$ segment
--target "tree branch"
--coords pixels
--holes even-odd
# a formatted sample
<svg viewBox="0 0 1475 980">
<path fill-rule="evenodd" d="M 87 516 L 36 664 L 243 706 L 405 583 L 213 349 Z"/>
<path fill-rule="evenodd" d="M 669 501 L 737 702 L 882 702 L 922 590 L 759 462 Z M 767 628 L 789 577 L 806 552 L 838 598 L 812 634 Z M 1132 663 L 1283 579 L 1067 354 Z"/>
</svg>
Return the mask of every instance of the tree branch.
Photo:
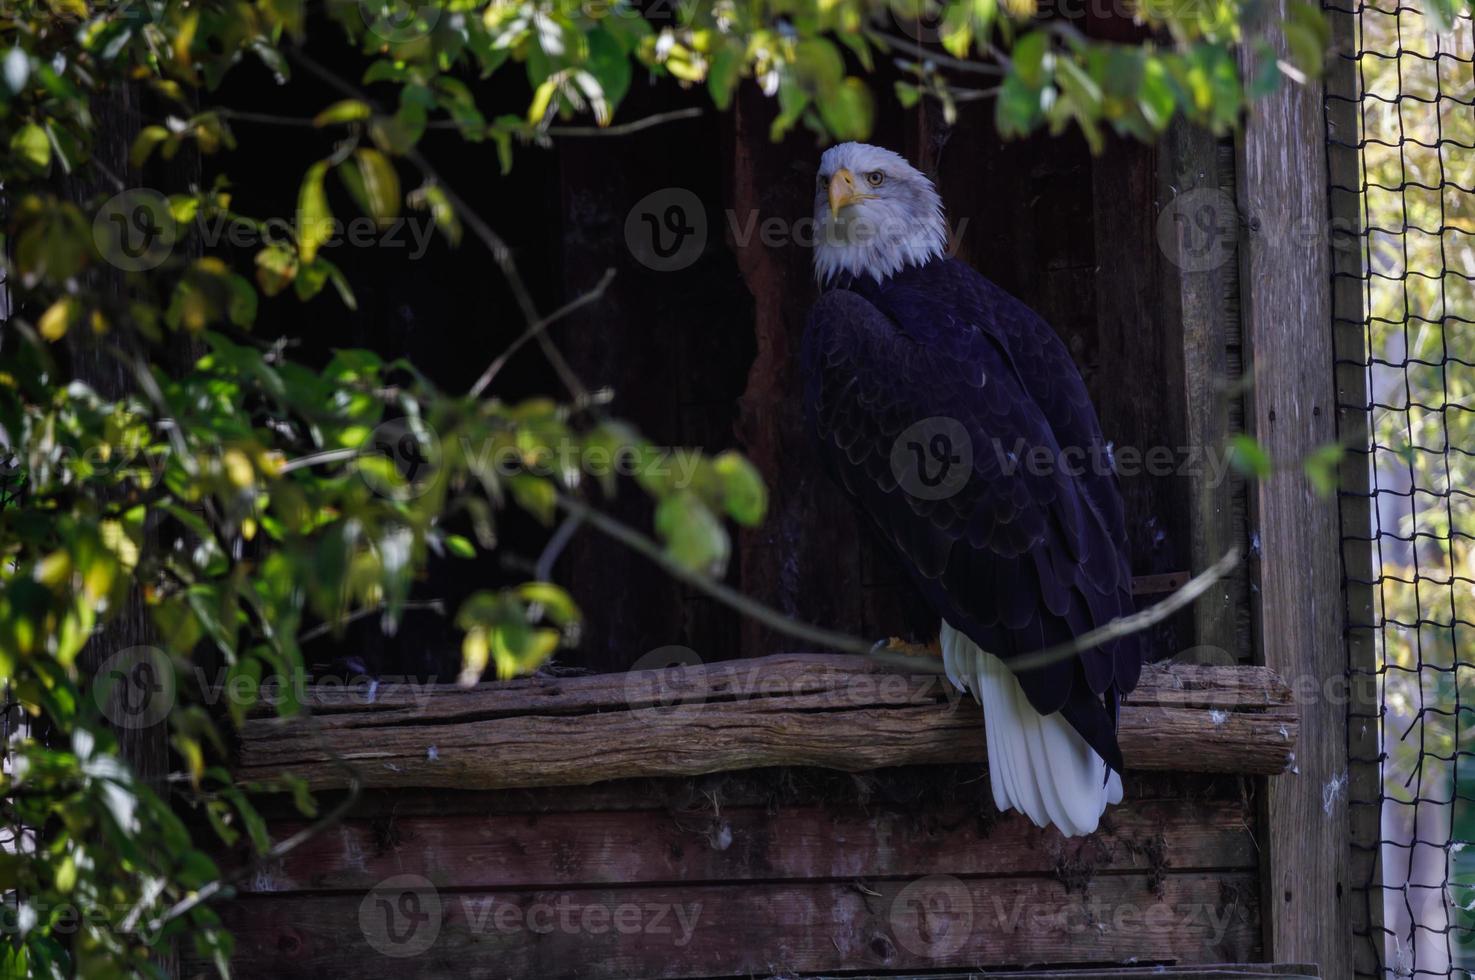
<svg viewBox="0 0 1475 980">
<path fill-rule="evenodd" d="M 795 620 L 707 576 L 693 571 L 674 561 L 655 543 L 636 530 L 578 500 L 560 494 L 557 504 L 570 514 L 653 561 L 667 573 L 731 607 L 738 612 L 791 637 L 914 671 L 942 672 L 941 662 L 936 658 L 897 653 L 895 648 L 887 650 L 884 643 L 872 644 L 855 637 Z M 1067 659 L 1112 640 L 1145 630 L 1186 607 L 1239 564 L 1239 549 L 1231 548 L 1222 558 L 1165 599 L 1141 611 L 1111 621 L 1072 640 L 1017 657 L 1003 658 L 1013 672 L 1041 668 Z"/>
<path fill-rule="evenodd" d="M 902 51 L 922 60 L 959 71 L 996 76 L 1004 74 L 1004 69 L 999 66 L 955 58 L 943 53 L 934 51 L 907 39 L 883 32 L 872 32 L 872 37 L 880 41 L 884 46 Z M 1004 58 L 1002 63 L 1007 64 L 1008 60 Z"/>
<path fill-rule="evenodd" d="M 609 268 L 598 283 L 593 288 L 547 316 L 539 319 L 533 323 L 491 363 L 468 392 L 470 398 L 478 398 L 514 354 L 529 341 L 540 335 L 548 326 L 567 315 L 603 297 L 615 274 L 615 269 Z"/>
</svg>

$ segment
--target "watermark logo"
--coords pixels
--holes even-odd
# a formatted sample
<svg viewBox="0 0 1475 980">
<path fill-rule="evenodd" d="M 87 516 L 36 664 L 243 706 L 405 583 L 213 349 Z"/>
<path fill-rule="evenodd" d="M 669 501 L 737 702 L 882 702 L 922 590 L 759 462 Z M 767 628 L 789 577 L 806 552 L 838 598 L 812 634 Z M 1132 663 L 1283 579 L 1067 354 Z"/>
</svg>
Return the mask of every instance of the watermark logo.
<svg viewBox="0 0 1475 980">
<path fill-rule="evenodd" d="M 631 665 L 625 681 L 626 701 L 634 714 L 652 719 L 689 719 L 703 710 L 708 692 L 705 674 L 699 671 L 686 670 L 704 663 L 695 651 L 683 646 L 674 645 L 657 648 L 642 656 Z"/>
<path fill-rule="evenodd" d="M 135 188 L 118 193 L 103 204 L 93 221 L 93 236 L 98 252 L 106 262 L 125 272 L 142 272 L 157 268 L 168 259 L 178 238 L 178 230 L 166 198 L 154 190 Z"/>
<path fill-rule="evenodd" d="M 361 464 L 356 469 L 373 492 L 397 501 L 406 501 L 417 498 L 429 490 L 440 471 L 443 458 L 440 440 L 434 430 L 421 418 L 400 418 L 382 422 L 371 434 L 370 438 L 359 454 Z M 384 463 L 362 464 L 365 459 L 382 460 Z"/>
<path fill-rule="evenodd" d="M 706 248 L 708 232 L 706 211 L 699 197 L 688 188 L 668 187 L 649 194 L 636 203 L 627 214 L 624 230 L 627 247 L 639 263 L 655 271 L 666 272 L 681 270 L 694 264 Z"/>
<path fill-rule="evenodd" d="M 899 891 L 891 905 L 889 919 L 893 936 L 898 944 L 914 955 L 931 959 L 947 957 L 960 951 L 967 942 L 974 924 L 974 905 L 972 893 L 960 879 L 946 875 L 933 875 L 910 883 Z"/>
<path fill-rule="evenodd" d="M 945 4 L 917 1 L 909 5 L 893 3 L 888 8 L 891 20 L 901 35 L 915 42 L 926 44 L 939 42 L 943 36 Z"/>
<path fill-rule="evenodd" d="M 1159 246 L 1165 256 L 1183 271 L 1193 273 L 1209 271 L 1222 266 L 1233 257 L 1237 233 L 1238 213 L 1234 200 L 1227 192 L 1216 188 L 1200 188 L 1178 194 L 1159 215 L 1156 229 Z"/>
<path fill-rule="evenodd" d="M 915 498 L 925 500 L 942 500 L 953 496 L 963 488 L 972 474 L 973 448 L 969 433 L 958 420 L 943 415 L 920 420 L 907 427 L 894 441 L 890 455 L 891 473 L 903 491 Z"/>
<path fill-rule="evenodd" d="M 388 43 L 404 43 L 428 35 L 435 27 L 442 13 L 439 5 L 413 3 L 408 0 L 360 0 L 358 6 L 363 21 L 370 33 Z"/>
<path fill-rule="evenodd" d="M 149 646 L 137 646 L 119 651 L 105 660 L 98 670 L 92 690 L 94 699 L 103 716 L 114 726 L 124 729 L 146 729 L 162 722 L 176 701 L 176 681 L 172 665 L 164 652 Z"/>
<path fill-rule="evenodd" d="M 390 877 L 378 883 L 361 901 L 359 909 L 359 926 L 371 946 L 385 956 L 402 958 L 422 955 L 435 943 L 442 925 L 442 901 L 432 882 L 420 875 L 408 873 Z"/>
</svg>

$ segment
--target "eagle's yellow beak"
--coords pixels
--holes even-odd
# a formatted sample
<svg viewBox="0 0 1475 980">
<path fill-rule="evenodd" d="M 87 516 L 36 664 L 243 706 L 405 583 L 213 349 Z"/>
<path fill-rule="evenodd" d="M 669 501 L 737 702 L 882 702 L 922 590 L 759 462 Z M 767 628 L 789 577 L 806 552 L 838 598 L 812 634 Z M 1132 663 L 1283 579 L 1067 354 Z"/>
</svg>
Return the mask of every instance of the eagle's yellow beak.
<svg viewBox="0 0 1475 980">
<path fill-rule="evenodd" d="M 839 212 L 842 208 L 861 200 L 869 199 L 872 195 L 867 195 L 857 192 L 852 172 L 847 168 L 839 168 L 831 178 L 828 187 L 828 194 L 832 218 L 837 217 Z"/>
</svg>

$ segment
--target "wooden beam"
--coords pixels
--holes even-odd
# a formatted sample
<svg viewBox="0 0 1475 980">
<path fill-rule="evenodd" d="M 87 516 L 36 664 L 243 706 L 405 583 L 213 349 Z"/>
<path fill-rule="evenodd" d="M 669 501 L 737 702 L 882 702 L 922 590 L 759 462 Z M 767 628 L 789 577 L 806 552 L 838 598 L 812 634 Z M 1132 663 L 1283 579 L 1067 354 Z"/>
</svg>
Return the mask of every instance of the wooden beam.
<svg viewBox="0 0 1475 980">
<path fill-rule="evenodd" d="M 1316 734 L 1299 745 L 1293 775 L 1270 782 L 1266 796 L 1265 926 L 1269 958 L 1319 963 L 1325 977 L 1350 977 L 1352 941 L 1342 902 L 1349 880 L 1346 721 L 1344 707 L 1325 685 L 1343 676 L 1346 665 L 1337 499 L 1313 490 L 1300 464 L 1313 450 L 1336 441 L 1326 163 L 1321 81 L 1293 84 L 1285 79 L 1275 92 L 1254 103 L 1243 127 L 1238 173 L 1244 236 L 1240 246 L 1243 320 L 1253 367 L 1247 427 L 1279 467 L 1251 491 L 1251 524 L 1261 549 L 1251 570 L 1257 578 L 1254 624 L 1262 661 L 1301 690 L 1324 692 L 1300 703 L 1306 731 Z M 1256 32 L 1283 58 L 1284 41 L 1278 25 L 1287 15 L 1287 0 L 1270 3 Z M 1262 69 L 1256 45 L 1244 44 L 1240 56 L 1244 77 L 1260 77 Z"/>
<path fill-rule="evenodd" d="M 365 786 L 477 789 L 585 784 L 626 777 L 685 775 L 783 765 L 815 766 L 854 772 L 895 766 L 985 761 L 984 727 L 979 707 L 937 674 L 899 674 L 862 658 L 813 654 L 785 654 L 715 664 L 570 678 L 533 678 L 463 690 L 451 686 L 381 684 L 368 704 L 364 688 L 325 687 L 302 692 L 314 717 L 292 720 L 253 718 L 242 728 L 239 776 L 263 780 L 287 770 L 321 789 L 345 786 L 347 775 L 339 759 L 355 765 Z M 1259 667 L 1151 666 L 1121 712 L 1120 739 L 1129 767 L 1144 769 L 1265 774 L 1281 772 L 1290 766 L 1297 738 L 1297 715 L 1291 692 L 1273 673 Z"/>
</svg>

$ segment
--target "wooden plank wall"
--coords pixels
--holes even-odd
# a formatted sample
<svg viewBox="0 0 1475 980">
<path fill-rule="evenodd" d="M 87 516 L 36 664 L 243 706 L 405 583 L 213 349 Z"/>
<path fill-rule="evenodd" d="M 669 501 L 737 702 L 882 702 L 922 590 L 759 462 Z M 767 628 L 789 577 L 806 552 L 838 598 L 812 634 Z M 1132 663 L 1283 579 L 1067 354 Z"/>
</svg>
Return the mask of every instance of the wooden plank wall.
<svg viewBox="0 0 1475 980">
<path fill-rule="evenodd" d="M 1254 565 L 1257 645 L 1265 664 L 1277 670 L 1300 692 L 1304 737 L 1293 773 L 1269 782 L 1265 814 L 1265 876 L 1267 948 L 1271 957 L 1319 963 L 1326 977 L 1351 977 L 1351 938 L 1343 902 L 1349 878 L 1346 717 L 1326 684 L 1345 675 L 1346 657 L 1341 626 L 1344 621 L 1337 497 L 1315 493 L 1299 464 L 1316 449 L 1336 441 L 1332 338 L 1331 283 L 1324 114 L 1321 83 L 1287 84 L 1257 103 L 1242 130 L 1239 175 L 1244 227 L 1241 249 L 1244 322 L 1254 369 L 1247 426 L 1279 468 L 1251 493 L 1251 524 L 1261 546 Z M 1254 77 L 1260 66 L 1248 47 L 1242 53 L 1245 77 Z M 1286 16 L 1284 0 L 1268 7 L 1269 25 Z M 1273 25 L 1262 32 L 1275 46 L 1284 43 Z"/>
<path fill-rule="evenodd" d="M 350 819 L 249 878 L 239 899 L 221 910 L 237 935 L 236 973 L 284 978 L 336 975 L 350 962 L 357 977 L 396 979 L 425 976 L 578 978 L 752 976 L 1069 964 L 1255 962 L 1262 952 L 1254 807 L 1235 778 L 1130 776 L 1127 804 L 1110 812 L 1103 833 L 1072 841 L 1034 827 L 1017 814 L 997 817 L 975 767 L 956 767 L 921 776 L 914 770 L 884 770 L 863 776 L 794 769 L 754 771 L 688 780 L 638 780 L 575 789 L 440 793 L 418 790 L 369 794 Z M 279 835 L 300 828 L 283 803 L 271 812 Z"/>
</svg>

